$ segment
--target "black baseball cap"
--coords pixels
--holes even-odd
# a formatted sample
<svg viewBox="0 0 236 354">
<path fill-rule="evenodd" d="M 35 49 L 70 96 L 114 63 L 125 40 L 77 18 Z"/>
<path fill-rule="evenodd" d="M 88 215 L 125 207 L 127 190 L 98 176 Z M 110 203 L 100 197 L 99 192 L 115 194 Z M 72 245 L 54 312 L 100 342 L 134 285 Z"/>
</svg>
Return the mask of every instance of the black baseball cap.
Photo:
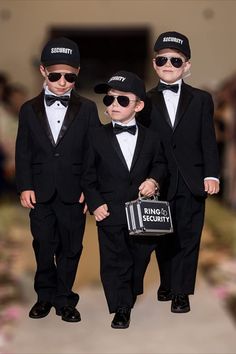
<svg viewBox="0 0 236 354">
<path fill-rule="evenodd" d="M 45 46 L 42 51 L 41 58 L 41 62 L 45 67 L 58 64 L 64 64 L 77 68 L 80 66 L 80 54 L 78 45 L 73 41 L 69 39 L 64 37 L 59 37 L 61 38 L 56 38 L 49 41 Z"/>
<path fill-rule="evenodd" d="M 191 52 L 188 38 L 184 35 L 180 33 L 173 31 L 168 31 L 170 32 L 165 32 L 159 35 L 154 46 L 154 51 L 157 52 L 160 50 L 168 48 L 173 49 L 175 49 L 181 52 L 182 52 L 189 60 L 191 56 Z"/>
<path fill-rule="evenodd" d="M 119 71 L 112 76 L 106 83 L 102 83 L 98 84 L 94 87 L 94 91 L 97 93 L 106 93 L 112 88 L 117 90 L 126 92 L 130 92 L 136 95 L 139 99 L 144 100 L 146 96 L 145 84 L 144 83 L 137 75 L 131 72 L 125 71 L 121 70 L 123 71 Z"/>
</svg>

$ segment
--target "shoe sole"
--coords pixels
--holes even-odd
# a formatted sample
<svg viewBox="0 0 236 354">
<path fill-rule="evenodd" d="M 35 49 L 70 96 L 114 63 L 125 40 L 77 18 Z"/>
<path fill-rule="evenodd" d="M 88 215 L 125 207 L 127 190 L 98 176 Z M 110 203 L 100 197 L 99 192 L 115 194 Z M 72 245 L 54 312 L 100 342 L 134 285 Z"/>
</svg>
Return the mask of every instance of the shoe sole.
<svg viewBox="0 0 236 354">
<path fill-rule="evenodd" d="M 120 326 L 111 324 L 111 327 L 114 329 L 127 329 L 129 326 L 129 324 L 128 324 L 124 326 Z"/>
<path fill-rule="evenodd" d="M 171 312 L 174 313 L 185 313 L 190 312 L 190 308 L 182 309 L 177 309 L 179 308 L 175 309 L 171 308 Z"/>
<path fill-rule="evenodd" d="M 79 322 L 82 320 L 80 319 L 82 318 L 73 320 L 69 320 L 62 318 L 61 319 L 66 322 L 73 323 Z"/>
<path fill-rule="evenodd" d="M 168 297 L 163 297 L 158 295 L 157 300 L 163 302 L 171 301 L 172 300 L 172 296 Z"/>
</svg>

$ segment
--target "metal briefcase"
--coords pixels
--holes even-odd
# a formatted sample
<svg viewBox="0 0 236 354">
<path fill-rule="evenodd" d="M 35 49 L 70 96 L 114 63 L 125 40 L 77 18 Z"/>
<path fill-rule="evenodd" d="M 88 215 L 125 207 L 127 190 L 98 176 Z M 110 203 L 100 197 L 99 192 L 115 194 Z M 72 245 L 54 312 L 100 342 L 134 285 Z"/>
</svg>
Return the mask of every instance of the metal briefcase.
<svg viewBox="0 0 236 354">
<path fill-rule="evenodd" d="M 130 235 L 138 235 L 157 236 L 167 234 L 173 232 L 173 227 L 170 209 L 169 203 L 166 201 L 159 201 L 157 197 L 154 197 L 154 199 L 148 199 L 144 197 L 140 197 L 136 200 L 125 203 L 126 216 Z"/>
</svg>

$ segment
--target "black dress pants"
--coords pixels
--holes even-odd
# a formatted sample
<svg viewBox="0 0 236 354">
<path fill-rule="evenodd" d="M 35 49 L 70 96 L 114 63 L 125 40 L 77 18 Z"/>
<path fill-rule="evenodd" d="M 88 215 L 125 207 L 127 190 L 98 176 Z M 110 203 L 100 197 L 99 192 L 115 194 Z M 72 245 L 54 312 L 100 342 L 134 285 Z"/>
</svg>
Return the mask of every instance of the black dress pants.
<svg viewBox="0 0 236 354">
<path fill-rule="evenodd" d="M 35 254 L 37 268 L 35 276 L 34 287 L 40 301 L 50 301 L 57 309 L 67 305 L 76 306 L 79 299 L 79 295 L 74 293 L 72 289 L 76 274 L 78 265 L 82 250 L 82 243 L 85 225 L 85 216 L 83 213 L 83 206 L 79 203 L 66 203 L 62 202 L 56 193 L 51 200 L 45 203 L 36 203 L 35 208 L 30 211 L 30 224 L 33 237 L 33 247 Z"/>
<path fill-rule="evenodd" d="M 119 307 L 127 307 L 132 308 L 134 303 L 133 286 L 133 268 L 134 264 L 133 259 L 133 242 L 132 238 L 128 233 L 127 226 L 98 226 L 98 231 L 100 254 L 100 274 L 110 314 L 116 312 Z"/>
<path fill-rule="evenodd" d="M 159 270 L 160 276 L 160 289 L 170 289 L 171 285 L 171 260 L 173 256 L 174 252 L 173 246 L 169 247 L 169 245 L 172 245 L 173 239 L 173 234 L 166 234 L 168 235 L 154 236 L 133 236 L 134 240 L 134 282 L 133 280 L 134 288 L 134 293 L 138 295 L 142 294 L 144 290 L 144 278 L 151 256 L 152 252 L 155 251 L 158 263 Z"/>
<path fill-rule="evenodd" d="M 179 293 L 190 294 L 194 293 L 200 243 L 202 230 L 204 222 L 205 204 L 205 197 L 197 197 L 192 194 L 185 183 L 182 177 L 179 175 L 177 192 L 174 199 L 171 203 L 171 209 L 173 217 L 174 231 L 175 231 L 172 246 L 175 250 L 175 254 L 171 262 L 171 287 L 173 292 L 177 294 Z"/>
</svg>

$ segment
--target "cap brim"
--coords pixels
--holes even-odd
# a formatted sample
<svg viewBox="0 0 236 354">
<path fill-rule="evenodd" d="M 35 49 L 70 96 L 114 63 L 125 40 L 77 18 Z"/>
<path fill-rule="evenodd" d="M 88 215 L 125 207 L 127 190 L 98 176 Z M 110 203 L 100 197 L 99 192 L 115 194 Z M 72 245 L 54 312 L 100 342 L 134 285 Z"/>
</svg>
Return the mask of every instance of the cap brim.
<svg viewBox="0 0 236 354">
<path fill-rule="evenodd" d="M 80 64 L 80 63 L 76 62 L 78 63 L 73 62 L 69 62 L 65 60 L 55 60 L 51 61 L 44 61 L 43 60 L 42 65 L 46 67 L 54 65 L 58 65 L 61 64 L 70 66 L 75 68 L 79 68 Z"/>
<path fill-rule="evenodd" d="M 125 85 L 123 85 L 118 82 L 111 82 L 110 84 L 104 83 L 99 84 L 94 87 L 94 91 L 97 93 L 106 93 L 111 89 L 112 89 L 125 92 L 129 92 L 130 91 L 123 86 Z"/>
<path fill-rule="evenodd" d="M 112 86 L 110 86 L 106 83 L 100 83 L 102 84 L 97 84 L 94 88 L 95 93 L 107 93 L 108 91 L 111 87 Z"/>
<path fill-rule="evenodd" d="M 159 45 L 158 48 L 154 47 L 154 51 L 157 52 L 163 49 L 174 49 L 180 52 L 186 56 L 187 58 L 191 58 L 190 57 L 189 53 L 187 53 L 173 43 L 173 44 L 171 43 L 169 43 L 165 45 Z"/>
</svg>

